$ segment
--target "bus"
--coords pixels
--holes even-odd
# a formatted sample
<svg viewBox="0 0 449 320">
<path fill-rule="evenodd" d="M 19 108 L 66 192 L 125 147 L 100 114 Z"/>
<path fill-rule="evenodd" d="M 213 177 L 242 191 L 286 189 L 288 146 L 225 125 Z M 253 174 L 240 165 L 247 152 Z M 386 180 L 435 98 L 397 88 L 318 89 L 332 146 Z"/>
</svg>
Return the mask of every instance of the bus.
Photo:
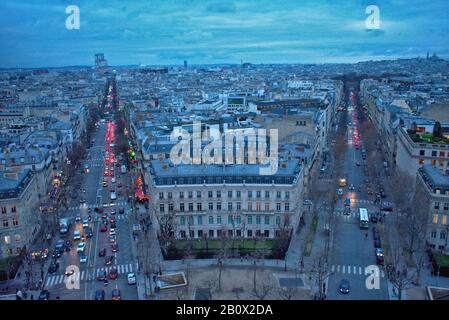
<svg viewBox="0 0 449 320">
<path fill-rule="evenodd" d="M 368 214 L 367 209 L 363 208 L 362 208 L 359 209 L 360 217 L 360 228 L 365 229 L 369 228 L 368 227 Z"/>
</svg>

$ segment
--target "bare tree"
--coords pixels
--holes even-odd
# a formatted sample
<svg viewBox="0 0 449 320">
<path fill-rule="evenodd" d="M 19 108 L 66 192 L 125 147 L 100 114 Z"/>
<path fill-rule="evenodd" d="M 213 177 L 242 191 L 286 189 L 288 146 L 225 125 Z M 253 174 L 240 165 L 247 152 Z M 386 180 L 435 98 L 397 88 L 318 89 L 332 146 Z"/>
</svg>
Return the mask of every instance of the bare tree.
<svg viewBox="0 0 449 320">
<path fill-rule="evenodd" d="M 278 290 L 279 297 L 280 296 L 282 299 L 287 300 L 292 300 L 298 293 L 298 289 L 295 287 L 283 287 Z"/>
<path fill-rule="evenodd" d="M 416 272 L 411 270 L 407 268 L 407 263 L 404 254 L 403 250 L 397 246 L 391 250 L 392 267 L 389 273 L 390 280 L 396 290 L 398 295 L 398 299 L 401 300 L 403 291 L 412 283 L 413 283 L 416 277 Z"/>
<path fill-rule="evenodd" d="M 315 260 L 312 269 L 312 273 L 315 277 L 316 283 L 318 290 L 319 294 L 318 295 L 319 299 L 323 299 L 324 297 L 324 282 L 328 275 L 328 267 L 327 263 L 326 254 L 324 253 L 318 256 Z"/>
<path fill-rule="evenodd" d="M 222 276 L 223 266 L 229 254 L 228 251 L 229 251 L 228 244 L 227 236 L 225 231 L 226 231 L 225 227 L 224 226 L 221 230 L 220 243 L 220 248 L 218 252 L 217 251 L 218 267 L 218 291 L 221 292 L 222 288 Z"/>
</svg>

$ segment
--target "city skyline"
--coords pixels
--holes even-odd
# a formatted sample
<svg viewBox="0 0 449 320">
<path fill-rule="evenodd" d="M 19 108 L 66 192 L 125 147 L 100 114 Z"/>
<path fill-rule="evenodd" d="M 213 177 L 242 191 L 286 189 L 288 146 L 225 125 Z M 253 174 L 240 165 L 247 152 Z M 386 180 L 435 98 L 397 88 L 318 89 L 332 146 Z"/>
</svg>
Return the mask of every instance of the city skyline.
<svg viewBox="0 0 449 320">
<path fill-rule="evenodd" d="M 182 65 L 185 59 L 189 65 L 222 64 L 238 64 L 242 61 L 258 64 L 308 63 L 353 63 L 361 61 L 420 57 L 425 57 L 427 52 L 434 53 L 443 58 L 447 58 L 449 51 L 447 36 L 449 29 L 445 15 L 448 5 L 443 1 L 428 3 L 417 1 L 411 6 L 405 1 L 354 1 L 350 3 L 322 1 L 304 1 L 299 4 L 292 1 L 269 3 L 249 1 L 202 2 L 196 1 L 186 3 L 171 1 L 131 4 L 113 1 L 102 7 L 98 1 L 80 1 L 76 4 L 80 11 L 80 30 L 67 30 L 65 24 L 68 15 L 64 11 L 69 4 L 51 1 L 38 5 L 31 2 L 19 3 L 5 1 L 0 6 L 9 15 L 2 18 L 0 23 L 4 32 L 0 37 L 5 49 L 0 55 L 2 68 L 22 68 L 91 65 L 94 53 L 102 52 L 107 56 L 110 65 Z M 378 5 L 380 13 L 380 29 L 366 29 L 365 21 L 369 15 L 365 10 L 368 5 Z"/>
</svg>

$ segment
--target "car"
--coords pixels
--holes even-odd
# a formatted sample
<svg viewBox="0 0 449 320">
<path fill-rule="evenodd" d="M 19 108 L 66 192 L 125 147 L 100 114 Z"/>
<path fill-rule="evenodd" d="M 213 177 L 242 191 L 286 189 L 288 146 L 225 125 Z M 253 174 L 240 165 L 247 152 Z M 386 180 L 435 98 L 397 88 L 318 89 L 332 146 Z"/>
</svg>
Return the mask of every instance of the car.
<svg viewBox="0 0 449 320">
<path fill-rule="evenodd" d="M 108 215 L 105 213 L 103 213 L 101 217 L 103 220 L 108 218 Z"/>
<path fill-rule="evenodd" d="M 104 271 L 99 271 L 97 274 L 97 280 L 99 281 L 103 281 L 107 279 L 107 275 L 106 271 L 102 270 Z"/>
<path fill-rule="evenodd" d="M 100 232 L 107 232 L 108 228 L 107 230 L 107 225 L 102 224 L 100 227 Z"/>
<path fill-rule="evenodd" d="M 90 238 L 93 237 L 93 232 L 91 227 L 88 227 L 84 228 L 84 230 L 86 238 Z"/>
<path fill-rule="evenodd" d="M 111 183 L 115 184 L 116 180 L 115 177 L 112 177 L 111 179 Z"/>
<path fill-rule="evenodd" d="M 58 249 L 55 249 L 53 252 L 52 257 L 53 259 L 57 259 L 57 258 L 61 257 L 62 253 L 62 251 Z"/>
<path fill-rule="evenodd" d="M 75 270 L 73 269 L 66 269 L 65 274 L 64 272 L 65 276 L 70 276 L 74 274 L 75 272 Z"/>
<path fill-rule="evenodd" d="M 48 271 L 49 273 L 53 273 L 57 272 L 57 271 L 59 268 L 59 263 L 55 261 L 52 261 L 49 266 Z"/>
<path fill-rule="evenodd" d="M 84 254 L 83 254 L 81 255 L 80 256 L 80 263 L 87 263 L 88 259 L 88 256 Z"/>
<path fill-rule="evenodd" d="M 374 231 L 373 234 L 373 239 L 375 240 L 379 240 L 380 238 L 380 233 L 378 231 Z"/>
<path fill-rule="evenodd" d="M 344 214 L 346 215 L 350 215 L 351 213 L 351 208 L 347 206 L 344 208 Z"/>
<path fill-rule="evenodd" d="M 356 166 L 360 166 L 360 162 L 358 160 L 356 163 Z"/>
<path fill-rule="evenodd" d="M 368 189 L 367 192 L 368 195 L 373 195 L 373 191 L 370 189 Z"/>
<path fill-rule="evenodd" d="M 116 210 L 114 209 L 112 210 L 111 210 L 110 214 L 112 215 L 116 215 Z"/>
<path fill-rule="evenodd" d="M 108 237 L 109 242 L 114 243 L 115 243 L 116 239 L 115 235 L 109 235 L 109 239 Z"/>
<path fill-rule="evenodd" d="M 381 248 L 382 244 L 381 246 L 381 242 L 380 239 L 375 239 L 374 242 L 374 247 L 377 248 Z"/>
<path fill-rule="evenodd" d="M 129 285 L 135 285 L 136 283 L 136 277 L 135 273 L 128 273 L 127 276 L 127 281 Z"/>
<path fill-rule="evenodd" d="M 47 290 L 42 290 L 39 295 L 38 298 L 38 300 L 49 300 L 50 294 L 51 293 Z"/>
<path fill-rule="evenodd" d="M 121 291 L 118 289 L 113 289 L 112 292 L 112 300 L 122 300 Z"/>
<path fill-rule="evenodd" d="M 105 298 L 105 291 L 101 289 L 102 290 L 97 290 L 95 291 L 95 295 L 94 299 L 97 300 L 104 300 Z"/>
<path fill-rule="evenodd" d="M 118 250 L 118 244 L 114 243 L 115 244 L 112 244 L 111 248 L 112 252 L 117 252 Z"/>
<path fill-rule="evenodd" d="M 117 187 L 120 188 L 122 187 L 122 183 L 120 182 L 118 182 Z"/>
<path fill-rule="evenodd" d="M 64 246 L 65 242 L 65 241 L 61 239 L 59 240 L 58 240 L 55 246 L 55 249 L 60 250 L 62 250 Z"/>
<path fill-rule="evenodd" d="M 89 225 L 89 219 L 87 218 L 83 218 L 83 222 L 82 226 L 84 227 L 88 227 Z"/>
<path fill-rule="evenodd" d="M 351 184 L 350 183 L 349 190 L 354 191 L 354 189 L 355 189 L 353 184 Z"/>
<path fill-rule="evenodd" d="M 75 218 L 75 222 L 77 223 L 81 222 L 81 215 L 79 214 L 77 214 Z"/>
<path fill-rule="evenodd" d="M 392 207 L 391 203 L 387 202 L 384 202 L 381 207 L 381 210 L 384 211 L 393 211 L 393 207 Z"/>
<path fill-rule="evenodd" d="M 77 253 L 84 253 L 86 245 L 85 242 L 80 242 L 77 247 Z"/>
<path fill-rule="evenodd" d="M 76 241 L 81 240 L 81 234 L 79 230 L 75 230 L 73 236 L 73 240 Z"/>
<path fill-rule="evenodd" d="M 338 190 L 338 195 L 343 195 L 343 190 L 344 189 L 340 188 Z"/>
<path fill-rule="evenodd" d="M 119 210 L 119 214 L 124 214 L 125 210 L 124 211 L 124 207 L 120 207 Z"/>
<path fill-rule="evenodd" d="M 379 217 L 379 213 L 377 212 L 373 212 L 372 214 L 371 212 L 370 220 L 371 222 L 376 223 L 378 222 Z"/>
<path fill-rule="evenodd" d="M 82 204 L 83 204 L 87 201 L 83 198 L 82 198 L 78 201 Z"/>
<path fill-rule="evenodd" d="M 112 267 L 109 272 L 109 279 L 117 279 L 118 277 L 118 271 L 116 267 Z"/>
<path fill-rule="evenodd" d="M 108 185 L 107 181 L 104 181 L 103 183 L 103 187 L 108 187 Z"/>
<path fill-rule="evenodd" d="M 111 265 L 114 259 L 114 256 L 107 256 L 105 259 L 105 265 Z"/>
<path fill-rule="evenodd" d="M 381 190 L 380 195 L 381 198 L 386 198 L 386 195 L 383 190 L 382 192 Z"/>
<path fill-rule="evenodd" d="M 66 240 L 65 244 L 64 242 L 65 251 L 70 251 L 72 247 L 72 243 L 71 240 Z"/>
<path fill-rule="evenodd" d="M 340 282 L 339 287 L 339 291 L 344 294 L 348 294 L 350 291 L 350 285 L 349 280 L 345 279 L 342 279 Z"/>
<path fill-rule="evenodd" d="M 107 203 L 103 203 L 103 208 L 105 208 L 109 207 L 109 204 Z"/>
<path fill-rule="evenodd" d="M 100 250 L 99 253 L 99 257 L 104 257 L 106 254 L 106 248 L 104 248 Z"/>
</svg>

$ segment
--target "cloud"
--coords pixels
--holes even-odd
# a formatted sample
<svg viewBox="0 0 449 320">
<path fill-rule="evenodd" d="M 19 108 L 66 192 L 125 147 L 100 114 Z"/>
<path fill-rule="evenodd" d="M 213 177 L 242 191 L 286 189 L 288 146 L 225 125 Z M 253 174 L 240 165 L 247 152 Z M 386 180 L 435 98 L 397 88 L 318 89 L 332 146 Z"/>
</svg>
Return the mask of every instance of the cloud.
<svg viewBox="0 0 449 320">
<path fill-rule="evenodd" d="M 238 10 L 233 2 L 227 2 L 219 1 L 221 2 L 216 2 L 209 4 L 206 8 L 206 12 L 213 13 L 234 13 Z"/>
</svg>

